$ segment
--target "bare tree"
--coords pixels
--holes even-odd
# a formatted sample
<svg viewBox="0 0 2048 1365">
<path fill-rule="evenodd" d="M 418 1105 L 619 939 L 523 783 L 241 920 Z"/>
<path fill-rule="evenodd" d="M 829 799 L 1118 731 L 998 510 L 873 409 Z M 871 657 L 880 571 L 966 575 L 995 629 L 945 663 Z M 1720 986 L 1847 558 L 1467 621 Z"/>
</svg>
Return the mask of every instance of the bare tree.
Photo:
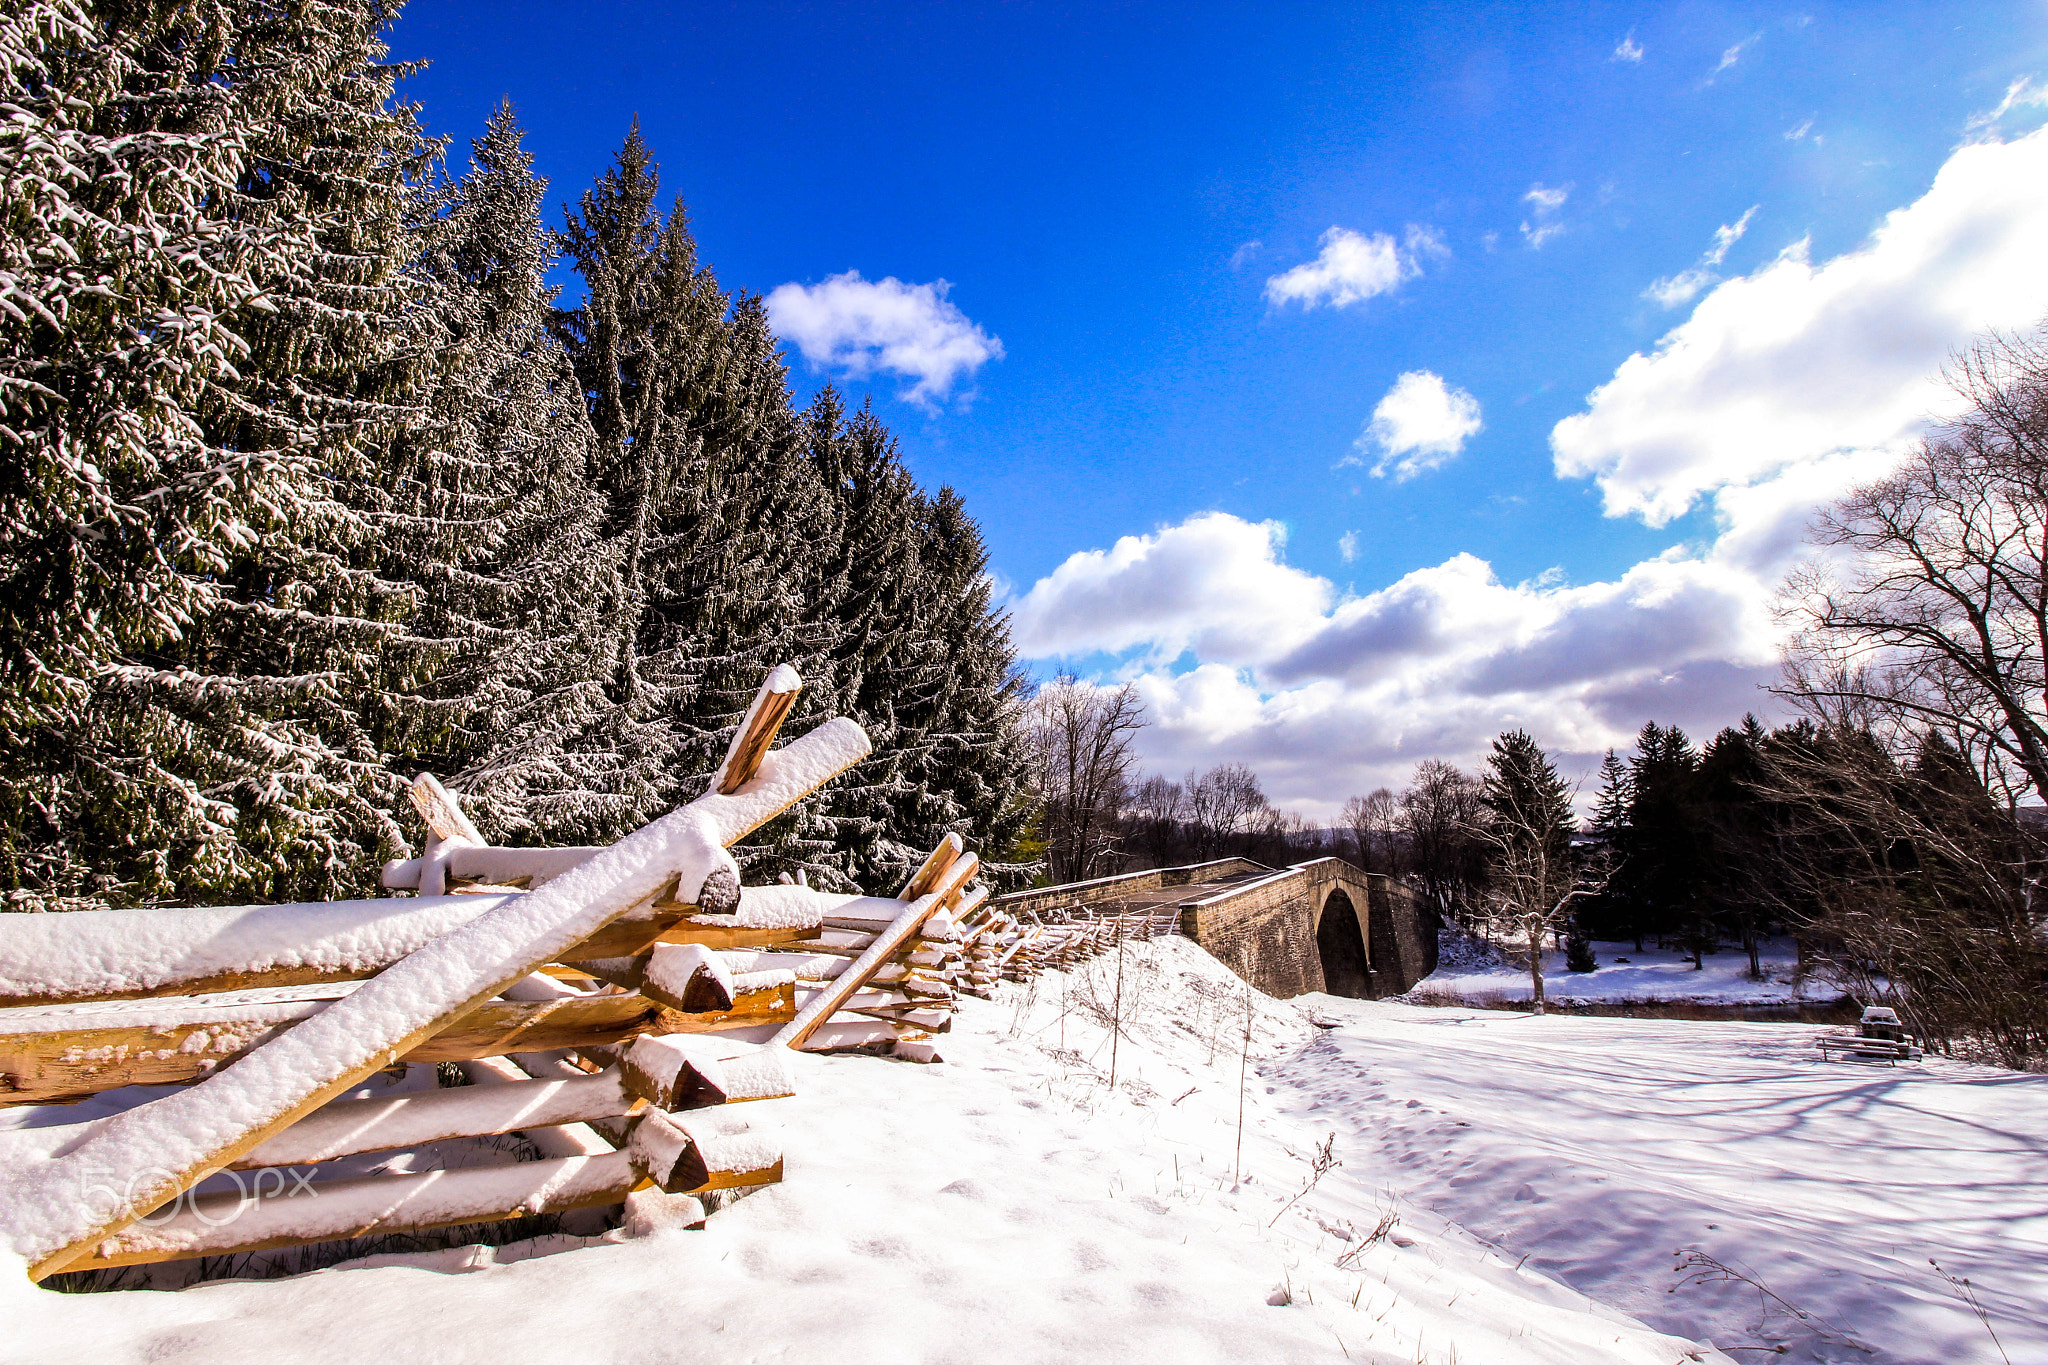
<svg viewBox="0 0 2048 1365">
<path fill-rule="evenodd" d="M 1776 732 L 1765 747 L 1758 791 L 1771 804 L 1773 844 L 1771 892 L 1802 927 L 1808 953 L 1855 999 L 1894 1005 L 1923 1041 L 2019 1068 L 2048 1055 L 2048 946 L 2039 933 L 2042 847 L 1939 731 L 1927 732 L 1910 760 L 1902 764 L 1868 731 L 1803 724 Z"/>
<path fill-rule="evenodd" d="M 1358 866 L 1369 872 L 1392 876 L 1400 875 L 1398 851 L 1399 805 L 1389 788 L 1381 787 L 1363 797 L 1353 796 L 1346 801 L 1341 818 L 1343 828 L 1350 836 L 1354 860 Z"/>
<path fill-rule="evenodd" d="M 1266 829 L 1274 814 L 1254 771 L 1243 763 L 1221 764 L 1199 775 L 1190 773 L 1184 784 L 1188 803 L 1190 831 L 1198 859 L 1209 859 L 1229 853 L 1232 845 Z"/>
<path fill-rule="evenodd" d="M 1575 820 L 1572 809 L 1573 793 L 1529 734 L 1518 730 L 1502 734 L 1494 744 L 1480 793 L 1481 810 L 1472 830 L 1487 849 L 1487 872 L 1481 905 L 1502 942 L 1519 942 L 1531 975 L 1533 1012 L 1541 1015 L 1545 1009 L 1544 956 L 1551 940 L 1569 923 L 1577 900 L 1596 893 L 1599 887 L 1585 880 L 1572 848 Z"/>
<path fill-rule="evenodd" d="M 1518 944 L 1531 977 L 1533 1013 L 1545 1013 L 1544 953 L 1552 937 L 1570 923 L 1578 901 L 1601 890 L 1598 878 L 1589 878 L 1539 836 L 1539 832 L 1519 814 L 1489 817 L 1475 832 L 1488 851 L 1488 874 L 1482 901 L 1487 917 L 1501 940 Z"/>
<path fill-rule="evenodd" d="M 1943 733 L 1997 789 L 2048 795 L 2048 329 L 2020 337 L 1992 335 L 1954 360 L 1948 378 L 1967 409 L 1928 437 L 1895 474 L 1851 493 L 1817 521 L 1816 539 L 1839 555 L 1797 573 L 1788 584 L 1787 612 L 1798 627 L 1782 690 L 1826 724 L 1870 729 L 1902 756 L 1929 727 Z"/>
<path fill-rule="evenodd" d="M 1331 855 L 1341 856 L 1348 851 L 1336 831 L 1325 829 L 1300 813 L 1269 808 L 1261 826 L 1252 832 L 1254 856 L 1269 863 L 1281 865 Z"/>
<path fill-rule="evenodd" d="M 1187 813 L 1186 797 L 1182 785 L 1155 774 L 1145 779 L 1137 788 L 1127 807 L 1125 825 L 1130 840 L 1153 866 L 1165 866 L 1178 850 Z"/>
<path fill-rule="evenodd" d="M 1798 626 L 1781 689 L 1814 721 L 1809 736 L 1772 754 L 1771 791 L 1783 800 L 1789 828 L 1786 886 L 1810 932 L 1834 947 L 1836 973 L 1865 998 L 1891 998 L 1933 1041 L 1984 1049 L 2010 1065 L 2048 1053 L 2042 843 L 2017 817 L 2024 795 L 2048 796 L 2048 328 L 2021 336 L 1989 335 L 1952 361 L 1948 376 L 1964 410 L 1931 433 L 1894 474 L 1846 496 L 1817 522 L 1817 539 L 1835 555 L 1794 575 L 1787 587 L 1787 613 Z"/>
<path fill-rule="evenodd" d="M 1131 771 L 1134 765 L 1133 736 L 1145 724 L 1142 703 L 1133 684 L 1107 689 L 1064 674 L 1043 685 L 1025 707 L 1023 716 L 1035 782 L 1043 812 L 1043 832 L 1051 875 L 1055 883 L 1083 880 L 1100 872 L 1117 849 L 1119 813 L 1128 796 Z"/>
<path fill-rule="evenodd" d="M 1427 903 L 1438 914 L 1453 920 L 1466 919 L 1472 893 L 1481 880 L 1478 850 L 1472 832 L 1481 810 L 1479 782 L 1446 762 L 1431 759 L 1421 763 L 1400 798 L 1399 827 L 1407 842 L 1414 878 Z"/>
</svg>

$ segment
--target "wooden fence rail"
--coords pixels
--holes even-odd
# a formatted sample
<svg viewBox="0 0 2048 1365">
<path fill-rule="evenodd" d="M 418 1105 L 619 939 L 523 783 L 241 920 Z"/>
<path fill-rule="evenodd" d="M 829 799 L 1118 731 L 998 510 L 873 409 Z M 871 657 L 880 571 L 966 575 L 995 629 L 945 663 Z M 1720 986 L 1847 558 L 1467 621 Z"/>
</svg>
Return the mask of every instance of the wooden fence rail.
<svg viewBox="0 0 2048 1365">
<path fill-rule="evenodd" d="M 990 946 L 964 928 L 985 906 L 973 855 L 949 835 L 896 897 L 855 897 L 788 885 L 741 890 L 728 846 L 866 754 L 867 739 L 850 721 L 831 721 L 779 750 L 773 742 L 802 682 L 785 665 L 766 680 L 702 797 L 609 848 L 492 848 L 445 786 L 423 774 L 410 791 L 428 833 L 422 856 L 387 865 L 386 885 L 418 896 L 312 905 L 0 916 L 0 1106 L 63 1104 L 129 1085 L 175 1087 L 104 1119 L 34 1131 L 34 1158 L 0 1161 L 0 1230 L 40 1278 L 60 1271 L 232 1253 L 615 1204 L 650 1185 L 674 1194 L 779 1181 L 782 1155 L 771 1140 L 678 1115 L 675 1109 L 787 1095 L 786 1050 L 858 1047 L 932 1061 L 958 992 L 984 991 L 994 978 Z M 550 1158 L 424 1172 L 344 1173 L 329 1164 L 511 1132 L 555 1135 Z M 363 1098 L 364 1083 L 381 1069 L 456 1062 L 487 1083 Z M 295 1198 L 259 1196 L 289 1166 Z"/>
</svg>

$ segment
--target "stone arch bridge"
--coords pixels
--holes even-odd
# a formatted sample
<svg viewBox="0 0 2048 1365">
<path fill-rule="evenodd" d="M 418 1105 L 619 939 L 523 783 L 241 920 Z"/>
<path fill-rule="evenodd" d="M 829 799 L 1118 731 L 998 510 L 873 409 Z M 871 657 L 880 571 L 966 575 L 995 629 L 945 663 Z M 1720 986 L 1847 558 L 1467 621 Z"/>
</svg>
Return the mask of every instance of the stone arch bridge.
<svg viewBox="0 0 2048 1365">
<path fill-rule="evenodd" d="M 1360 999 L 1399 995 L 1434 970 L 1437 958 L 1437 919 L 1411 890 L 1384 876 L 1364 872 L 1343 859 L 1329 857 L 1276 869 L 1242 858 L 1132 873 L 1054 887 L 1034 888 L 1000 897 L 997 903 L 1014 912 L 1054 915 L 1176 912 L 1179 930 L 1266 993 L 1283 998 L 1317 990 Z"/>
</svg>

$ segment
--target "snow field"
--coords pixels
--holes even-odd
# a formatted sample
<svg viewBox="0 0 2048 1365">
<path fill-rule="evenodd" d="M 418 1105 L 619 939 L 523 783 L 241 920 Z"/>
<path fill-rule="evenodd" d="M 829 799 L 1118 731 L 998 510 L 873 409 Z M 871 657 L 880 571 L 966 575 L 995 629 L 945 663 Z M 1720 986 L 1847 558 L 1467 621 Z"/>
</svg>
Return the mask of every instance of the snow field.
<svg viewBox="0 0 2048 1365">
<path fill-rule="evenodd" d="M 1316 1144 L 1340 1124 L 1286 1113 L 1296 1094 L 1267 1073 L 1315 1043 L 1299 1009 L 1254 994 L 1241 1181 L 1232 1181 L 1246 988 L 1192 943 L 1166 938 L 1123 954 L 1125 1036 L 1112 1039 L 1103 1017 L 1114 1005 L 1118 954 L 963 1004 L 937 1067 L 850 1056 L 794 1056 L 798 1096 L 748 1105 L 753 1130 L 777 1136 L 788 1161 L 787 1181 L 730 1203 L 700 1232 L 671 1231 L 520 1260 L 518 1251 L 402 1257 L 275 1282 L 213 1282 L 175 1293 L 50 1295 L 0 1265 L 8 1332 L 0 1358 L 245 1362 L 304 1361 L 753 1361 L 786 1360 L 1147 1362 L 1334 1361 L 1670 1365 L 1732 1359 L 1649 1329 L 1490 1248 L 1394 1194 L 1350 1134 L 1338 1133 L 1339 1167 L 1303 1196 Z M 1358 1246 L 1387 1213 L 1400 1217 L 1390 1236 Z"/>
<path fill-rule="evenodd" d="M 1339 1024 L 1269 1071 L 1278 1107 L 1297 1122 L 1336 1128 L 1339 1148 L 1386 1180 L 1410 1206 L 1429 1208 L 1578 1289 L 1660 1328 L 1744 1349 L 1743 1359 L 1994 1365 L 2002 1359 L 1984 1325 L 1927 1263 L 1970 1278 L 2012 1363 L 2048 1360 L 2048 1079 L 1936 1059 L 1897 1068 L 1820 1060 L 1816 1025 L 1545 1016 L 1312 997 L 1303 1000 Z M 1673 1253 L 1696 1248 L 1739 1268 L 1813 1320 L 1801 1321 L 1745 1284 L 1678 1284 Z"/>
</svg>

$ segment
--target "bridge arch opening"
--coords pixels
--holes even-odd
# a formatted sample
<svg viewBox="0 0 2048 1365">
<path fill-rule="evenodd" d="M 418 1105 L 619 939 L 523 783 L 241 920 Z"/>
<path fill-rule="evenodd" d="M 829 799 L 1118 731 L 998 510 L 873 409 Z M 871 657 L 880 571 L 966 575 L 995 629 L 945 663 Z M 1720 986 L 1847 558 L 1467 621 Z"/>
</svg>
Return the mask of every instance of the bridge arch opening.
<svg viewBox="0 0 2048 1365">
<path fill-rule="evenodd" d="M 1346 891 L 1338 888 L 1330 893 L 1318 918 L 1316 937 L 1326 991 L 1330 994 L 1355 998 L 1368 998 L 1370 979 L 1364 938 L 1356 909 Z"/>
</svg>

